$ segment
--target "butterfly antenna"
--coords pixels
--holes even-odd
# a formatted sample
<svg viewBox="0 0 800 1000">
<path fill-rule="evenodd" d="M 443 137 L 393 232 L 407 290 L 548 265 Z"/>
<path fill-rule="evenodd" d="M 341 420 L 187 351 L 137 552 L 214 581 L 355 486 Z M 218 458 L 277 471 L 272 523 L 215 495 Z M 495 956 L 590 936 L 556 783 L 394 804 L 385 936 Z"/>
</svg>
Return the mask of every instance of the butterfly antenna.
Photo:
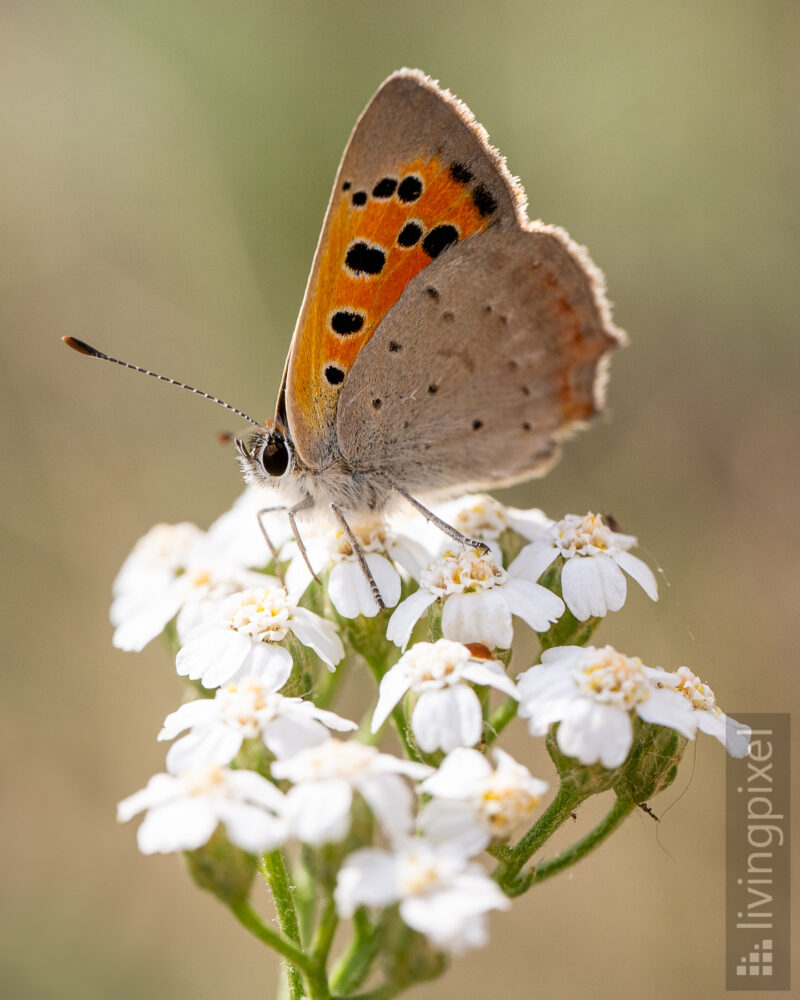
<svg viewBox="0 0 800 1000">
<path fill-rule="evenodd" d="M 66 345 L 81 354 L 91 357 L 98 358 L 169 383 L 189 391 L 212 401 L 234 413 L 258 428 L 262 428 L 262 424 L 237 408 L 210 394 L 189 385 L 133 364 L 121 360 L 108 355 L 78 339 L 71 336 L 65 336 L 61 339 Z"/>
</svg>

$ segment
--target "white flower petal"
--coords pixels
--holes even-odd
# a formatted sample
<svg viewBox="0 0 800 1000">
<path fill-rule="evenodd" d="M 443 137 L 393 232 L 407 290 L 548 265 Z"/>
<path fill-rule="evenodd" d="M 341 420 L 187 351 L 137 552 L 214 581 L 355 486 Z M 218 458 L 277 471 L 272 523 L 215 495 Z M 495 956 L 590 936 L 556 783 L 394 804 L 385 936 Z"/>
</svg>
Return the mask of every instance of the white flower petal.
<svg viewBox="0 0 800 1000">
<path fill-rule="evenodd" d="M 637 715 L 645 721 L 677 730 L 689 739 L 693 739 L 697 728 L 697 715 L 686 698 L 673 689 L 667 688 L 653 688 L 649 698 L 636 706 Z"/>
<path fill-rule="evenodd" d="M 445 600 L 442 615 L 442 634 L 446 638 L 466 644 L 476 642 L 484 643 L 489 649 L 499 648 L 504 649 L 510 648 L 513 636 L 511 612 L 500 587 L 479 592 L 452 594 Z"/>
<path fill-rule="evenodd" d="M 204 687 L 216 686 L 206 681 L 207 677 L 219 678 L 216 685 L 223 683 L 236 673 L 250 652 L 251 642 L 246 636 L 226 628 L 215 628 L 196 636 L 177 653 L 176 666 L 178 674 L 194 680 L 203 680 Z"/>
<path fill-rule="evenodd" d="M 478 662 L 470 661 L 463 667 L 462 674 L 465 680 L 478 685 L 493 687 L 510 696 L 518 699 L 518 692 L 515 684 L 506 674 L 501 664 L 494 661 L 483 660 Z"/>
<path fill-rule="evenodd" d="M 229 799 L 221 801 L 218 808 L 220 820 L 224 823 L 228 837 L 233 844 L 250 853 L 256 854 L 275 849 L 286 837 L 287 829 L 285 820 L 249 803 Z"/>
<path fill-rule="evenodd" d="M 284 795 L 275 785 L 258 773 L 247 769 L 238 769 L 225 772 L 227 784 L 230 790 L 236 794 L 239 798 L 248 800 L 252 804 L 259 805 L 268 810 L 280 813 L 284 810 L 286 800 Z"/>
<path fill-rule="evenodd" d="M 359 783 L 358 788 L 387 837 L 394 839 L 408 835 L 413 827 L 413 810 L 415 798 L 406 781 L 397 774 L 383 774 L 369 777 Z"/>
<path fill-rule="evenodd" d="M 137 838 L 139 848 L 144 854 L 161 853 L 169 853 L 179 850 L 191 850 L 196 849 L 206 843 L 218 825 L 218 816 L 208 799 L 203 797 L 189 798 L 184 797 L 149 811 L 139 828 Z"/>
<path fill-rule="evenodd" d="M 263 740 L 266 746 L 275 757 L 279 759 L 290 757 L 308 747 L 324 742 L 329 736 L 327 729 L 315 719 L 298 717 L 297 715 L 285 715 L 269 723 L 263 733 Z"/>
<path fill-rule="evenodd" d="M 218 707 L 213 699 L 200 698 L 184 704 L 167 716 L 157 738 L 159 741 L 166 740 L 171 740 L 186 729 L 207 724 L 217 719 Z"/>
<path fill-rule="evenodd" d="M 375 733 L 384 723 L 394 708 L 402 699 L 410 688 L 410 677 L 401 666 L 391 667 L 380 681 L 378 702 L 372 717 L 371 732 Z"/>
<path fill-rule="evenodd" d="M 339 871 L 334 897 L 339 915 L 345 918 L 351 917 L 357 908 L 364 905 L 368 906 L 385 907 L 395 902 L 398 898 L 395 858 L 387 851 L 371 848 L 363 848 L 352 853 L 347 857 Z"/>
<path fill-rule="evenodd" d="M 313 718 L 319 721 L 328 728 L 340 732 L 353 732 L 359 729 L 358 724 L 351 720 L 346 719 L 331 711 L 320 709 L 315 706 L 310 702 L 301 702 L 303 709 L 308 711 Z M 306 709 L 305 706 L 310 706 Z"/>
<path fill-rule="evenodd" d="M 534 736 L 544 735 L 551 724 L 563 718 L 576 696 L 576 683 L 570 672 L 543 664 L 529 669 L 518 676 L 517 685 L 520 698 L 519 714 L 521 718 L 529 718 L 529 732 Z"/>
<path fill-rule="evenodd" d="M 658 598 L 657 582 L 653 573 L 644 561 L 626 551 L 621 550 L 613 554 L 614 561 L 633 579 L 638 583 L 649 597 L 655 602 Z"/>
<path fill-rule="evenodd" d="M 426 752 L 442 749 L 447 752 L 459 746 L 474 746 L 480 738 L 482 729 L 482 717 L 480 703 L 474 691 L 465 685 L 458 685 L 440 690 L 427 691 L 421 695 L 413 711 L 411 722 L 413 732 L 421 749 Z"/>
<path fill-rule="evenodd" d="M 284 575 L 286 589 L 288 595 L 293 602 L 299 601 L 312 581 L 313 577 L 305 562 L 305 560 L 298 556 L 292 560 Z M 318 573 L 321 567 L 317 567 L 315 571 Z"/>
<path fill-rule="evenodd" d="M 117 821 L 126 822 L 143 810 L 160 806 L 180 795 L 182 787 L 180 781 L 172 775 L 161 773 L 153 776 L 149 779 L 147 786 L 122 800 L 117 807 Z"/>
<path fill-rule="evenodd" d="M 742 758 L 748 755 L 749 751 L 752 732 L 751 728 L 727 716 L 722 716 L 725 720 L 725 734 L 724 745 L 728 753 L 735 758 Z M 705 714 L 700 712 L 701 716 Z"/>
<path fill-rule="evenodd" d="M 166 762 L 168 771 L 174 775 L 190 768 L 211 764 L 225 765 L 231 762 L 239 751 L 243 738 L 241 732 L 220 723 L 199 727 L 174 743 L 167 753 Z"/>
<path fill-rule="evenodd" d="M 271 642 L 252 643 L 248 661 L 248 672 L 262 683 L 264 687 L 274 692 L 280 691 L 288 681 L 291 675 L 293 664 L 292 656 L 286 648 Z"/>
<path fill-rule="evenodd" d="M 512 614 L 522 619 L 533 631 L 546 632 L 552 623 L 557 622 L 566 609 L 561 598 L 544 587 L 524 579 L 509 578 L 503 589 L 503 593 Z"/>
<path fill-rule="evenodd" d="M 350 812 L 352 793 L 350 785 L 344 780 L 333 779 L 328 781 L 308 782 L 292 787 L 287 794 L 287 816 L 291 831 L 299 840 L 314 845 L 340 841 L 347 833 L 351 823 Z"/>
<path fill-rule="evenodd" d="M 328 585 L 328 592 L 331 600 L 339 614 L 346 618 L 354 618 L 359 616 L 374 617 L 380 610 L 369 585 L 356 559 L 349 559 L 335 565 L 330 574 Z M 401 586 L 399 574 L 385 557 L 377 553 L 367 553 L 365 557 L 368 566 L 374 578 L 386 607 L 394 607 L 400 598 Z"/>
<path fill-rule="evenodd" d="M 538 540 L 551 527 L 554 522 L 538 508 L 533 508 L 528 510 L 509 507 L 505 507 L 506 515 L 509 525 L 519 534 L 532 541 Z"/>
<path fill-rule="evenodd" d="M 428 591 L 421 589 L 412 594 L 397 606 L 388 623 L 386 633 L 388 640 L 404 650 L 408 644 L 413 630 L 419 619 L 435 601 L 436 597 Z"/>
<path fill-rule="evenodd" d="M 554 544 L 548 538 L 542 538 L 522 548 L 518 555 L 509 566 L 508 571 L 510 575 L 516 578 L 523 578 L 533 582 L 537 582 L 544 572 L 552 563 L 558 555 L 558 551 Z"/>
<path fill-rule="evenodd" d="M 129 611 L 125 620 L 121 620 L 113 635 L 112 644 L 120 650 L 138 652 L 152 640 L 158 636 L 177 613 L 180 606 L 180 595 L 177 587 L 171 586 L 138 606 L 135 612 Z M 124 613 L 116 604 L 116 616 L 121 618 Z"/>
<path fill-rule="evenodd" d="M 418 818 L 418 825 L 426 837 L 435 844 L 444 845 L 466 857 L 473 857 L 485 848 L 491 842 L 491 836 L 487 827 L 481 821 L 480 814 L 472 803 L 453 799 L 436 799 L 427 803 L 422 809 Z"/>
<path fill-rule="evenodd" d="M 627 586 L 625 576 L 613 560 L 608 556 L 601 554 L 589 556 L 576 556 L 565 561 L 561 576 L 562 592 L 565 603 L 575 617 L 580 621 L 584 621 L 591 617 L 602 617 L 609 611 L 619 610 L 624 604 Z"/>
<path fill-rule="evenodd" d="M 464 747 L 458 747 L 450 752 L 441 763 L 437 771 L 421 783 L 420 790 L 431 795 L 455 799 L 469 798 L 481 793 L 484 784 L 492 774 L 492 768 L 489 762 L 479 751 Z"/>
<path fill-rule="evenodd" d="M 413 579 L 418 580 L 422 571 L 435 555 L 435 553 L 419 542 L 406 536 L 391 534 L 388 540 L 387 550 L 392 560 L 404 569 Z"/>
<path fill-rule="evenodd" d="M 630 750 L 632 742 L 632 725 L 629 713 L 619 708 L 602 704 L 587 698 L 581 698 L 573 703 L 565 715 L 557 731 L 557 741 L 562 752 L 568 756 L 575 757 L 584 765 L 599 762 L 608 769 L 617 767 L 623 763 Z"/>
<path fill-rule="evenodd" d="M 300 607 L 293 609 L 289 623 L 290 628 L 300 642 L 312 649 L 331 669 L 344 657 L 344 648 L 333 624 L 306 609 Z"/>
<path fill-rule="evenodd" d="M 423 896 L 415 896 L 402 900 L 400 907 L 401 917 L 408 925 L 426 935 L 436 947 L 456 952 L 484 944 L 487 938 L 484 913 L 490 909 L 506 909 L 511 905 L 496 884 L 483 873 L 479 871 L 470 876 L 462 875 L 451 884 L 430 892 Z"/>
</svg>

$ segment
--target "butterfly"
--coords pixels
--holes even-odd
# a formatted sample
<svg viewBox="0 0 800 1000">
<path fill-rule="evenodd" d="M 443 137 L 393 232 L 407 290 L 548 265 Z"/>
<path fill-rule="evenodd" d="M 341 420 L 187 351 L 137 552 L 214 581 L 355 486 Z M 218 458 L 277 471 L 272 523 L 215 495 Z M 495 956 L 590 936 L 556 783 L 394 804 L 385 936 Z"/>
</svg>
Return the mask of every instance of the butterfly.
<svg viewBox="0 0 800 1000">
<path fill-rule="evenodd" d="M 394 72 L 377 91 L 356 124 L 340 164 L 284 370 L 274 419 L 263 424 L 222 403 L 258 427 L 248 440 L 235 439 L 245 481 L 276 488 L 292 527 L 302 549 L 295 516 L 327 507 L 349 539 L 379 606 L 384 604 L 349 521 L 377 514 L 402 497 L 459 542 L 485 549 L 436 517 L 417 497 L 506 485 L 546 473 L 558 459 L 563 437 L 602 411 L 609 355 L 625 338 L 613 323 L 601 273 L 561 228 L 527 220 L 525 193 L 466 106 L 417 69 Z M 64 338 L 77 350 L 134 368 L 71 338 Z"/>
</svg>

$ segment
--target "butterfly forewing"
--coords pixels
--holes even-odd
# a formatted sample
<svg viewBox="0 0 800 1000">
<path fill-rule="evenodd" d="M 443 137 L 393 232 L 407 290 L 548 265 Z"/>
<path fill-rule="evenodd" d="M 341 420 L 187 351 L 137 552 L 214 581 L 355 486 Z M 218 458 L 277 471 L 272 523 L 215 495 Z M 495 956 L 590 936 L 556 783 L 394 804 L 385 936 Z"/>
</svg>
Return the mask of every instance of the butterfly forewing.
<svg viewBox="0 0 800 1000">
<path fill-rule="evenodd" d="M 521 193 L 466 108 L 417 71 L 402 71 L 387 79 L 358 121 L 340 167 L 290 351 L 280 407 L 284 406 L 294 445 L 303 464 L 313 469 L 323 468 L 338 456 L 337 414 L 339 400 L 358 358 L 392 309 L 401 301 L 416 277 L 458 250 L 459 245 L 504 223 L 517 226 Z"/>
</svg>

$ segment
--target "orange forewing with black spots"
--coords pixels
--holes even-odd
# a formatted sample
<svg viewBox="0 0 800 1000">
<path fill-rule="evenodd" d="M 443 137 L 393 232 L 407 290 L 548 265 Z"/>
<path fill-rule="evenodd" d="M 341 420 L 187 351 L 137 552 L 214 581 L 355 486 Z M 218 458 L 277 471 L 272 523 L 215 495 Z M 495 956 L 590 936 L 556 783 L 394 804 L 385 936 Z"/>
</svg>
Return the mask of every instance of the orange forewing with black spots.
<svg viewBox="0 0 800 1000">
<path fill-rule="evenodd" d="M 436 258 L 467 237 L 486 229 L 492 220 L 492 203 L 484 199 L 484 192 L 469 184 L 469 171 L 435 157 L 399 164 L 395 176 L 376 177 L 370 190 L 356 189 L 345 178 L 332 209 L 327 242 L 320 255 L 316 286 L 309 290 L 311 301 L 304 326 L 298 331 L 297 360 L 292 388 L 301 410 L 321 429 L 334 421 L 340 386 L 352 364 L 387 312 L 398 300 L 411 280 Z"/>
</svg>

